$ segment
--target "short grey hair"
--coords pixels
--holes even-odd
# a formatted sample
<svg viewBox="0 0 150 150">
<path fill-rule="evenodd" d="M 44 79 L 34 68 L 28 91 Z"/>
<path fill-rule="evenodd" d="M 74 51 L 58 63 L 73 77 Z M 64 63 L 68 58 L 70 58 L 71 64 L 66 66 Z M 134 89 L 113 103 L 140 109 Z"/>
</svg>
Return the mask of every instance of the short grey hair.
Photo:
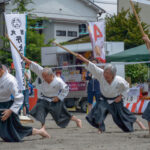
<svg viewBox="0 0 150 150">
<path fill-rule="evenodd" d="M 41 72 L 46 73 L 49 75 L 54 75 L 54 73 L 52 69 L 47 67 L 43 68 L 43 71 Z"/>
<path fill-rule="evenodd" d="M 111 71 L 113 76 L 116 76 L 116 72 L 117 72 L 116 66 L 115 66 L 111 64 L 107 64 L 104 68 L 104 72 L 106 70 L 110 70 Z"/>
</svg>

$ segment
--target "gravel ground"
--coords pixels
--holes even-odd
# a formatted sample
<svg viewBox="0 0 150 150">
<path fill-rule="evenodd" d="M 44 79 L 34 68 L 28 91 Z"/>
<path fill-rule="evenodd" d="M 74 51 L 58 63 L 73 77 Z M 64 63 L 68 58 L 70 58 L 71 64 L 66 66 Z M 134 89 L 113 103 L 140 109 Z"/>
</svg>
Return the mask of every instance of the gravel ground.
<svg viewBox="0 0 150 150">
<path fill-rule="evenodd" d="M 51 135 L 51 139 L 43 139 L 39 136 L 31 136 L 24 138 L 24 141 L 19 143 L 9 143 L 3 142 L 1 138 L 0 141 L 0 150 L 150 150 L 150 138 L 144 136 L 148 134 L 148 130 L 144 131 L 143 131 L 138 127 L 136 123 L 134 124 L 135 132 L 129 133 L 125 133 L 120 130 L 114 123 L 110 115 L 109 114 L 105 122 L 106 126 L 106 132 L 101 134 L 98 134 L 96 129 L 89 125 L 85 119 L 86 114 L 82 113 L 72 113 L 82 120 L 83 128 L 77 128 L 75 123 L 74 122 L 70 122 L 67 128 L 62 128 L 64 129 L 59 128 L 52 119 L 50 115 L 47 118 L 46 124 L 48 133 Z M 37 128 L 40 128 L 40 123 L 36 121 L 33 122 L 35 123 L 25 124 L 26 125 L 30 125 Z M 136 116 L 144 123 L 147 128 L 148 128 L 147 123 L 146 121 L 142 119 L 140 115 Z"/>
</svg>

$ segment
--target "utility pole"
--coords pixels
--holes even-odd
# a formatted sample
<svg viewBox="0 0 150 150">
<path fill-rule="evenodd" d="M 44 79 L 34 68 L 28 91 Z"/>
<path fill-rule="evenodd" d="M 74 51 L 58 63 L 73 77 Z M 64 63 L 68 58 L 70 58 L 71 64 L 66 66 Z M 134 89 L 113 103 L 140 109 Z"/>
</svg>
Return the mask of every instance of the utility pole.
<svg viewBox="0 0 150 150">
<path fill-rule="evenodd" d="M 9 0 L 0 0 L 0 36 L 5 36 L 6 31 L 5 30 L 5 20 L 4 16 L 5 8 L 6 3 L 9 3 L 11 1 Z M 2 39 L 0 39 L 0 48 L 2 48 L 4 43 Z"/>
<path fill-rule="evenodd" d="M 0 2 L 0 36 L 4 36 L 4 32 L 5 28 L 4 25 L 5 25 L 4 21 L 4 17 L 5 3 L 4 2 Z M 0 39 L 0 48 L 3 47 L 3 41 L 4 40 Z"/>
<path fill-rule="evenodd" d="M 117 16 L 119 12 L 119 0 L 117 0 Z"/>
</svg>

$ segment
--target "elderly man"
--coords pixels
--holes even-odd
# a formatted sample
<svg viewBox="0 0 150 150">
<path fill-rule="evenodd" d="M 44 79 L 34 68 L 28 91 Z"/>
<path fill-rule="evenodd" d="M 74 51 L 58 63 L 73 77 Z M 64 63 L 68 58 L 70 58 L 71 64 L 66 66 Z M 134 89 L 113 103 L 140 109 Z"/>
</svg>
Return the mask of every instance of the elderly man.
<svg viewBox="0 0 150 150">
<path fill-rule="evenodd" d="M 22 140 L 24 136 L 34 135 L 38 134 L 44 137 L 49 137 L 48 133 L 46 132 L 42 129 L 39 130 L 31 127 L 23 126 L 21 124 L 19 120 L 19 118 L 17 114 L 23 102 L 23 96 L 21 92 L 19 92 L 18 87 L 17 81 L 16 81 L 15 77 L 10 74 L 6 71 L 4 69 L 1 63 L 0 65 L 0 136 L 4 141 L 9 142 L 18 142 Z M 11 97 L 11 94 L 14 98 L 13 102 L 10 97 Z"/>
<path fill-rule="evenodd" d="M 76 57 L 86 63 L 86 67 L 88 71 L 89 71 L 98 79 L 100 83 L 101 95 L 100 99 L 96 104 L 95 106 L 87 116 L 86 118 L 90 124 L 99 129 L 99 133 L 100 133 L 105 130 L 105 126 L 104 121 L 108 113 L 112 115 L 114 122 L 125 132 L 129 132 L 133 131 L 133 122 L 137 122 L 139 126 L 143 129 L 145 129 L 144 125 L 130 112 L 126 109 L 123 105 L 122 97 L 125 96 L 126 93 L 129 87 L 129 85 L 122 77 L 118 76 L 116 76 L 116 68 L 110 64 L 105 66 L 104 70 L 98 67 L 94 64 L 89 61 L 81 55 L 79 55 Z"/>
<path fill-rule="evenodd" d="M 42 130 L 43 128 L 46 132 L 45 124 L 45 120 L 48 113 L 50 113 L 55 121 L 57 125 L 63 128 L 67 126 L 70 120 L 75 121 L 78 127 L 82 128 L 81 121 L 81 120 L 70 114 L 67 110 L 63 102 L 64 99 L 67 95 L 69 91 L 69 88 L 64 82 L 61 78 L 55 76 L 51 68 L 44 68 L 37 64 L 24 57 L 24 61 L 30 65 L 30 67 L 31 71 L 32 71 L 37 74 L 37 75 L 42 81 L 40 88 L 41 95 L 40 95 L 37 103 L 35 107 L 31 110 L 30 114 L 39 121 L 40 121 L 42 125 Z"/>
</svg>

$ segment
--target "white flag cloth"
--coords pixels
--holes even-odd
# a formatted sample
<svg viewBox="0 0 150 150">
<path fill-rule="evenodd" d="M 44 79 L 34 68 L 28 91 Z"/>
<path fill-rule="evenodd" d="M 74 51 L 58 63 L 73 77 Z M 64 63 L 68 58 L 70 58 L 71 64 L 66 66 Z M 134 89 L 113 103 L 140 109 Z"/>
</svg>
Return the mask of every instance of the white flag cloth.
<svg viewBox="0 0 150 150">
<path fill-rule="evenodd" d="M 104 63 L 105 61 L 105 51 L 104 47 L 105 37 L 105 20 L 102 20 L 98 22 L 89 22 L 89 33 L 91 40 L 93 51 L 94 58 L 96 58 L 100 60 L 100 61 Z"/>
<path fill-rule="evenodd" d="M 26 14 L 5 14 L 5 18 L 8 34 L 9 38 L 11 39 L 14 44 L 18 49 L 23 56 L 25 54 L 25 50 L 26 30 Z M 16 76 L 18 83 L 20 91 L 25 89 L 24 72 L 24 63 L 20 56 L 16 50 L 10 42 L 11 46 L 11 50 L 13 61 L 16 71 Z"/>
</svg>

